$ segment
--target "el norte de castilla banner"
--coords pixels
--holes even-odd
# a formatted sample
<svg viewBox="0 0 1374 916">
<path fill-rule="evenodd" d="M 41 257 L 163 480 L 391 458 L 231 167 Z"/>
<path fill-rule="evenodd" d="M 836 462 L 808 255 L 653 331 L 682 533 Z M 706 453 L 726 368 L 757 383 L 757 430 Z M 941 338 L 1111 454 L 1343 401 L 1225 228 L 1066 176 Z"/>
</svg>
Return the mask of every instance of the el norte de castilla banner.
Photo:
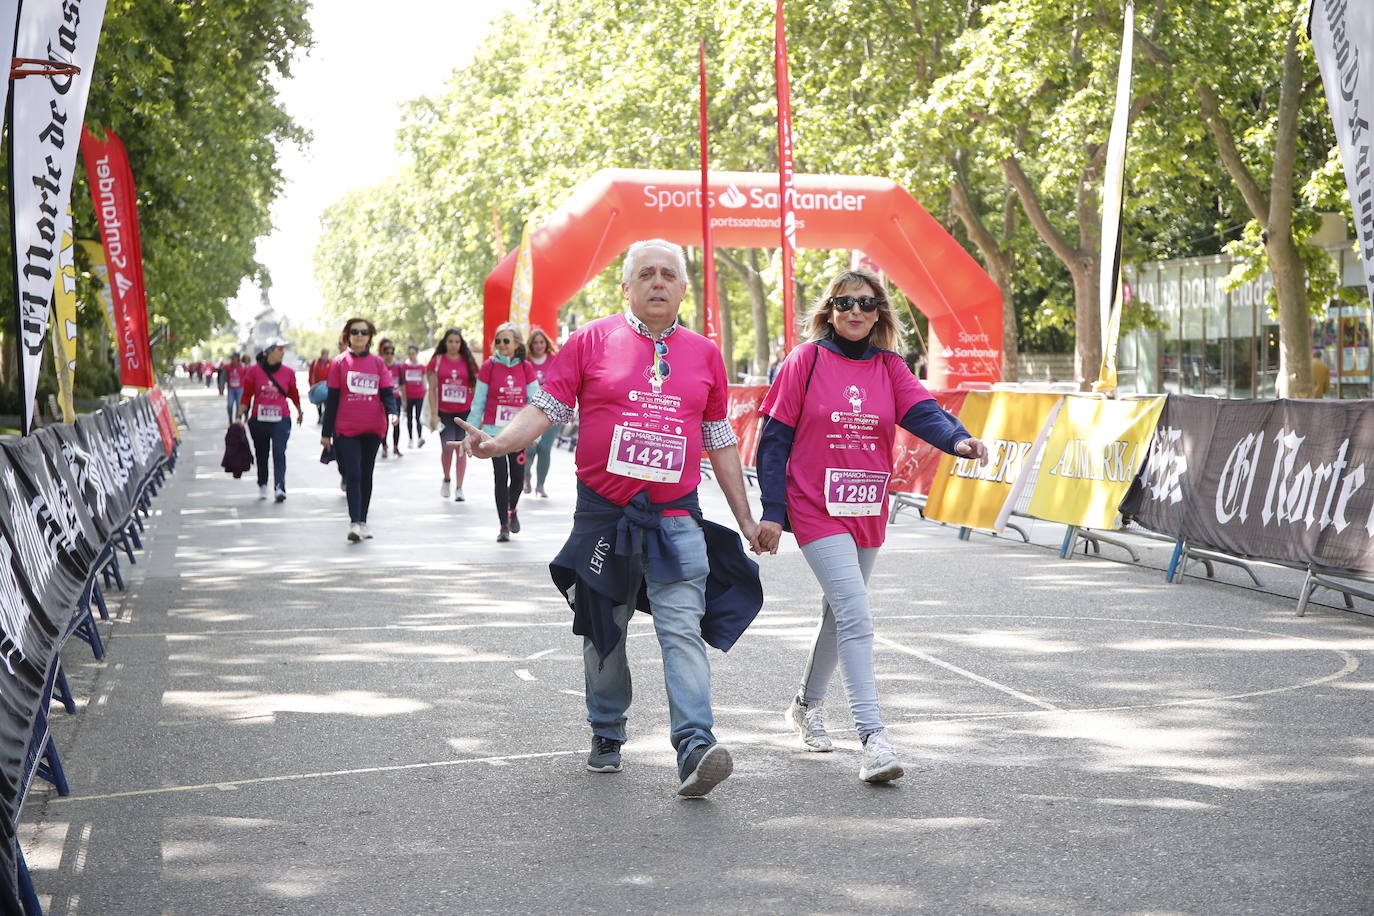
<svg viewBox="0 0 1374 916">
<path fill-rule="evenodd" d="M 1121 510 L 1148 529 L 1237 556 L 1307 566 L 1338 574 L 1368 575 L 1374 572 L 1374 414 L 1370 401 L 1220 400 L 1170 394 L 1160 417 L 1148 456 Z"/>
<path fill-rule="evenodd" d="M 15 297 L 20 350 L 19 371 L 23 402 L 23 432 L 31 428 L 39 370 L 45 345 L 58 265 L 61 226 L 70 197 L 78 147 L 106 0 L 67 0 L 61 3 L 33 1 L 21 5 L 14 45 L 14 56 L 71 65 L 80 69 L 76 74 L 34 75 L 13 81 L 10 93 L 11 115 L 10 132 L 12 229 L 15 257 Z"/>
</svg>

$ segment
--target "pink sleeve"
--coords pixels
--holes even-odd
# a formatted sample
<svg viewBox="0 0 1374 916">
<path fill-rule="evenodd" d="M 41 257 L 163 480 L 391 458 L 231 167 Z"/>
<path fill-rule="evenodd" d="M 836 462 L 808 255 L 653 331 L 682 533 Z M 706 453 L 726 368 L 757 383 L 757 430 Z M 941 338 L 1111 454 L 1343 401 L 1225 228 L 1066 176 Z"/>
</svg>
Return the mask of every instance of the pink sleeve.
<svg viewBox="0 0 1374 916">
<path fill-rule="evenodd" d="M 292 401 L 299 411 L 301 406 L 298 393 L 296 371 L 287 366 L 288 375 L 286 388 L 288 399 Z"/>
<path fill-rule="evenodd" d="M 711 358 L 713 379 L 711 388 L 708 395 L 702 418 L 704 422 L 712 422 L 726 419 L 728 415 L 728 382 L 723 359 L 719 351 L 712 347 Z"/>
<path fill-rule="evenodd" d="M 570 336 L 565 345 L 555 356 L 551 357 L 545 371 L 545 379 L 541 386 L 543 391 L 569 407 L 575 407 L 578 401 L 583 373 L 582 368 L 588 334 L 579 330 Z"/>
<path fill-rule="evenodd" d="M 483 363 L 479 369 L 477 381 L 490 385 L 490 381 L 492 373 L 492 363 L 490 359 Z"/>
<path fill-rule="evenodd" d="M 394 387 L 395 383 L 394 378 L 390 370 L 382 359 L 377 356 L 377 362 L 379 369 L 379 388 Z"/>
<path fill-rule="evenodd" d="M 796 347 L 785 360 L 760 407 L 762 413 L 794 428 L 798 425 L 805 392 L 805 382 L 814 360 L 818 358 L 817 347 L 813 345 Z"/>
<path fill-rule="evenodd" d="M 327 378 L 327 388 L 340 389 L 343 387 L 343 378 L 341 364 L 341 359 L 331 360 L 329 367 Z"/>
<path fill-rule="evenodd" d="M 882 358 L 886 360 L 888 372 L 892 381 L 897 420 L 900 421 L 911 408 L 922 401 L 934 399 L 932 394 L 925 388 L 902 359 L 894 354 L 885 354 Z"/>
<path fill-rule="evenodd" d="M 439 354 L 436 352 L 431 358 L 426 365 L 425 368 L 426 373 L 437 371 L 437 366 L 439 359 Z"/>
</svg>

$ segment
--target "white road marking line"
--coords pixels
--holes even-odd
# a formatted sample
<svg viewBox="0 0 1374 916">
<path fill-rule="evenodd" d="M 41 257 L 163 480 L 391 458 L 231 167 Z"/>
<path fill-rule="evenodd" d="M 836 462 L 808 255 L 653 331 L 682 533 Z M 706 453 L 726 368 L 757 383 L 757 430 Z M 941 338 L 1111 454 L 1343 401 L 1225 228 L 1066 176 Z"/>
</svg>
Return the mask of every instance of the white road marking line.
<svg viewBox="0 0 1374 916">
<path fill-rule="evenodd" d="M 519 678 L 525 681 L 534 681 L 538 679 L 527 669 L 521 668 L 514 671 L 515 675 Z"/>
<path fill-rule="evenodd" d="M 567 626 L 566 621 L 542 623 L 516 623 L 500 621 L 494 622 L 451 624 L 406 624 L 330 627 L 227 629 L 217 629 L 171 633 L 114 633 L 120 638 L 149 638 L 184 639 L 223 635 L 272 635 L 321 632 L 418 631 L 448 632 L 482 628 L 534 628 Z"/>
<path fill-rule="evenodd" d="M 875 635 L 875 641 L 896 650 L 920 659 L 987 686 L 1046 710 L 1055 711 L 1062 711 L 1059 707 L 1024 693 L 1013 688 L 964 669 L 924 652 L 905 646 L 886 637 Z"/>
<path fill-rule="evenodd" d="M 199 784 L 176 786 L 93 795 L 56 797 L 49 800 L 55 803 L 68 803 L 209 790 L 213 789 L 228 791 L 251 785 L 278 782 L 311 780 L 329 777 L 361 775 L 447 767 L 482 763 L 498 765 L 516 761 L 582 754 L 584 750 L 566 750 L 562 751 L 451 760 L 283 775 Z"/>
<path fill-rule="evenodd" d="M 583 699 L 585 699 L 585 692 L 583 691 L 571 689 L 562 689 L 558 692 L 568 695 Z"/>
<path fill-rule="evenodd" d="M 525 660 L 533 660 L 541 658 L 554 653 L 560 651 L 560 647 L 554 647 L 536 652 L 525 657 Z"/>
</svg>

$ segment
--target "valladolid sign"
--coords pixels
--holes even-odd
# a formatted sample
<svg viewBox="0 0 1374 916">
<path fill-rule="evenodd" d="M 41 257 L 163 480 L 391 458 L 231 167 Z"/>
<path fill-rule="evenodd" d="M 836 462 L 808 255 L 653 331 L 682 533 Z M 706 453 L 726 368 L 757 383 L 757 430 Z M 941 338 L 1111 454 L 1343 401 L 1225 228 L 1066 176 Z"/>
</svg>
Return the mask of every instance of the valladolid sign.
<svg viewBox="0 0 1374 916">
<path fill-rule="evenodd" d="M 1000 292 L 985 271 L 903 188 L 886 178 L 797 174 L 791 200 L 796 216 L 799 248 L 863 250 L 930 320 L 929 386 L 939 388 L 956 387 L 963 382 L 988 382 L 1001 380 L 1002 328 Z M 567 202 L 529 234 L 534 273 L 530 324 L 556 330 L 557 310 L 636 240 L 658 236 L 683 245 L 701 246 L 703 195 L 698 171 L 613 169 L 600 171 L 574 192 Z M 776 173 L 717 172 L 710 175 L 709 200 L 714 244 L 721 247 L 776 247 L 779 242 L 779 185 Z M 487 278 L 484 293 L 485 342 L 489 345 L 496 327 L 507 319 L 517 253 L 511 252 Z"/>
</svg>

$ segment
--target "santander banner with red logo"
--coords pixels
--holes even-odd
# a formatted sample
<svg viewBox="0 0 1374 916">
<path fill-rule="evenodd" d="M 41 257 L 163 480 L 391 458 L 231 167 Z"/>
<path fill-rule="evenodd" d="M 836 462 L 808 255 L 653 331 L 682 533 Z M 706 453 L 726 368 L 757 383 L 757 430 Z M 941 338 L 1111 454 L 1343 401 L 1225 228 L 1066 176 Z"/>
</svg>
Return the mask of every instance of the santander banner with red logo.
<svg viewBox="0 0 1374 916">
<path fill-rule="evenodd" d="M 105 141 L 100 141 L 83 127 L 81 149 L 106 258 L 107 274 L 114 306 L 121 385 L 154 388 L 155 381 L 149 342 L 149 330 L 134 181 L 126 150 L 117 135 L 107 129 Z"/>
<path fill-rule="evenodd" d="M 929 388 L 954 388 L 965 382 L 988 382 L 1001 380 L 1001 297 L 996 285 L 976 261 L 902 187 L 886 178 L 797 174 L 792 194 L 797 243 L 803 249 L 861 249 L 930 320 L 933 351 L 937 340 L 950 343 L 931 353 Z M 597 172 L 529 236 L 537 284 L 531 303 L 531 323 L 555 328 L 558 309 L 637 240 L 658 237 L 683 245 L 702 245 L 703 189 L 698 171 L 610 169 Z M 712 244 L 722 247 L 777 247 L 780 235 L 780 193 L 777 173 L 711 172 L 706 197 L 711 212 Z M 485 341 L 489 347 L 497 326 L 506 319 L 516 259 L 512 252 L 487 277 L 484 292 Z"/>
</svg>

